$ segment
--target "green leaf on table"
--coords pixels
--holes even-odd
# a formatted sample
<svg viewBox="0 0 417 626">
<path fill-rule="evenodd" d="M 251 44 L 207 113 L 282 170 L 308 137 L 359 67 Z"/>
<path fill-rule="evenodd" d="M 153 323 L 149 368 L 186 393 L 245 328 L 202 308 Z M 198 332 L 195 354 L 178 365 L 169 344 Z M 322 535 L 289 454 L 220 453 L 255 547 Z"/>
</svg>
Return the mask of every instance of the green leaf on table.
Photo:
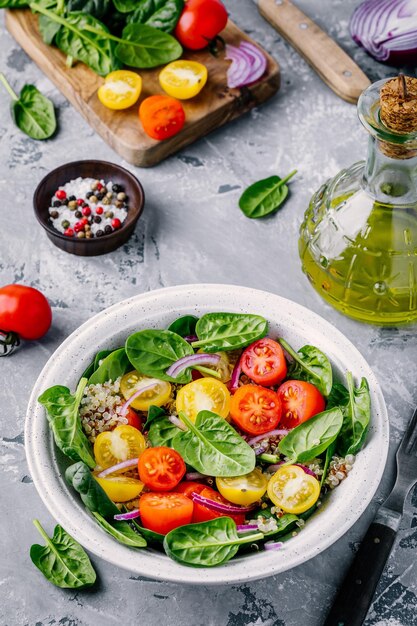
<svg viewBox="0 0 417 626">
<path fill-rule="evenodd" d="M 266 319 L 261 316 L 251 314 L 229 313 L 209 313 L 202 316 L 198 321 L 196 325 L 196 333 L 199 339 L 191 344 L 193 348 L 203 348 L 205 352 L 214 352 L 228 350 L 232 350 L 246 346 L 267 334 L 268 328 L 268 323 Z"/>
<path fill-rule="evenodd" d="M 272 176 L 258 181 L 249 186 L 243 193 L 239 200 L 239 207 L 246 216 L 253 219 L 262 218 L 275 212 L 279 209 L 286 199 L 289 193 L 289 189 L 286 183 L 295 175 L 297 170 L 293 170 L 289 175 L 282 179 L 278 176 Z"/>
</svg>

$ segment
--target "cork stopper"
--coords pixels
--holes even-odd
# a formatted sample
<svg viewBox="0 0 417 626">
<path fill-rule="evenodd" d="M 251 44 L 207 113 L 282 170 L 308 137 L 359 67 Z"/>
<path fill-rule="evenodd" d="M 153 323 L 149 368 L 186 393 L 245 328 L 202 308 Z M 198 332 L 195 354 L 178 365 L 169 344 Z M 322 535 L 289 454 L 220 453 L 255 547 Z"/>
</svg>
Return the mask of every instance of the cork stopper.
<svg viewBox="0 0 417 626">
<path fill-rule="evenodd" d="M 400 73 L 398 77 L 388 80 L 383 86 L 380 91 L 380 104 L 381 108 L 380 113 L 381 120 L 388 129 L 397 133 L 406 134 L 417 132 L 417 78 L 406 76 Z M 416 156 L 417 150 L 410 150 L 406 145 L 394 144 L 380 141 L 380 147 L 384 154 L 392 158 L 397 158 L 406 159 Z"/>
</svg>

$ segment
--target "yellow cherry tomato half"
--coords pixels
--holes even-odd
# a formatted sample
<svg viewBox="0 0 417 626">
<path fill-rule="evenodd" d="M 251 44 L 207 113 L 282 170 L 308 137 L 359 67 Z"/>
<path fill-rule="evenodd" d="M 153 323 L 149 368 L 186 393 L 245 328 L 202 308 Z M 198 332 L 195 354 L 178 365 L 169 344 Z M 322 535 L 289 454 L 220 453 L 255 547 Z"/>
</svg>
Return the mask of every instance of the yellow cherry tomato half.
<svg viewBox="0 0 417 626">
<path fill-rule="evenodd" d="M 112 431 L 103 432 L 98 435 L 94 444 L 94 454 L 97 465 L 103 468 L 107 468 L 126 460 L 138 457 L 142 454 L 146 447 L 146 442 L 144 437 L 138 429 L 128 425 L 119 425 Z"/>
<path fill-rule="evenodd" d="M 111 500 L 118 503 L 127 502 L 137 497 L 143 489 L 144 485 L 142 482 L 134 478 L 118 475 L 120 476 L 109 476 L 101 478 L 94 474 L 94 477 Z"/>
<path fill-rule="evenodd" d="M 142 79 L 140 75 L 135 72 L 126 70 L 117 70 L 109 74 L 105 77 L 105 81 L 103 85 L 99 87 L 97 94 L 100 102 L 108 108 L 115 110 L 125 109 L 136 103 L 140 95 L 142 87 Z"/>
<path fill-rule="evenodd" d="M 208 75 L 206 67 L 202 64 L 194 61 L 184 60 L 179 60 L 170 63 L 159 73 L 159 81 L 162 88 L 168 95 L 181 100 L 191 98 L 197 95 L 202 89 L 206 83 Z"/>
<path fill-rule="evenodd" d="M 221 495 L 229 501 L 235 504 L 247 506 L 259 500 L 265 493 L 267 489 L 268 481 L 259 468 L 255 468 L 251 473 L 242 476 L 227 478 L 220 477 L 216 478 L 216 485 Z"/>
<path fill-rule="evenodd" d="M 156 383 L 154 387 L 146 391 L 133 400 L 130 406 L 135 409 L 141 411 L 147 411 L 152 404 L 159 407 L 167 403 L 171 395 L 171 384 L 168 382 L 147 377 L 134 370 L 124 375 L 121 380 L 120 387 L 123 397 L 127 400 L 136 392 L 140 389 L 152 383 Z"/>
<path fill-rule="evenodd" d="M 221 377 L 218 379 L 225 383 L 230 381 L 234 366 L 225 352 L 221 352 L 217 353 L 220 357 L 220 361 L 215 365 L 205 365 L 206 368 L 218 373 L 218 375 Z M 210 374 L 201 372 L 204 377 L 210 377 Z M 197 353 L 204 353 L 204 349 L 200 349 Z"/>
<path fill-rule="evenodd" d="M 268 483 L 267 492 L 268 496 L 273 503 L 287 513 L 298 514 L 305 512 L 317 502 L 320 492 L 320 485 L 318 481 L 315 477 L 305 473 L 301 467 L 294 465 L 284 465 L 271 477 Z"/>
<path fill-rule="evenodd" d="M 176 401 L 176 408 L 178 413 L 182 411 L 186 414 L 188 418 L 194 422 L 199 412 L 205 410 L 211 411 L 225 418 L 229 416 L 230 398 L 230 394 L 225 384 L 219 380 L 209 377 L 196 380 L 184 386 L 178 391 Z"/>
</svg>

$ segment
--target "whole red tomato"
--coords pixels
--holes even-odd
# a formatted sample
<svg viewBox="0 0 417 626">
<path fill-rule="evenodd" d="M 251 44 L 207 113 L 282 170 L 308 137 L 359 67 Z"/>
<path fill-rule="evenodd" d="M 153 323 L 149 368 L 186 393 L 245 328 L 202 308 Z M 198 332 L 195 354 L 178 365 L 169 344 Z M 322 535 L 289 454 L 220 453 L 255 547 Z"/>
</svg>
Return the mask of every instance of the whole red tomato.
<svg viewBox="0 0 417 626">
<path fill-rule="evenodd" d="M 34 288 L 22 285 L 12 284 L 0 288 L 0 330 L 7 333 L 11 332 L 15 333 L 22 338 L 28 340 L 35 340 L 41 338 L 49 329 L 51 325 L 52 317 L 51 307 L 43 294 Z"/>
<path fill-rule="evenodd" d="M 187 0 L 175 30 L 175 36 L 182 45 L 186 48 L 194 50 L 199 50 L 205 48 L 225 27 L 227 23 L 228 17 L 227 11 L 220 0 Z"/>
</svg>

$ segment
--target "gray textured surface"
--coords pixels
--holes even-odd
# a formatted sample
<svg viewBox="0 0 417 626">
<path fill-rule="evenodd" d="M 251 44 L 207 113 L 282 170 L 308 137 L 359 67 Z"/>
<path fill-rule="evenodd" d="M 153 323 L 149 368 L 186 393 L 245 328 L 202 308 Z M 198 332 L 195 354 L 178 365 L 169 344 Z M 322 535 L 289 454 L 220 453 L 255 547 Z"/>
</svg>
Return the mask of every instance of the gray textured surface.
<svg viewBox="0 0 417 626">
<path fill-rule="evenodd" d="M 0 283 L 21 282 L 41 288 L 53 304 L 54 327 L 42 342 L 27 343 L 12 357 L 1 361 L 1 498 L 0 623 L 9 626 L 86 626 L 128 624 L 187 626 L 213 625 L 242 626 L 318 626 L 377 506 L 387 494 L 393 476 L 393 452 L 417 399 L 416 328 L 383 330 L 351 322 L 326 306 L 310 288 L 301 272 L 296 249 L 298 227 L 310 195 L 325 178 L 364 156 L 367 135 L 358 124 L 354 107 L 343 102 L 330 92 L 292 49 L 257 14 L 251 0 L 227 0 L 227 6 L 235 20 L 279 60 L 282 70 L 282 89 L 278 97 L 246 117 L 214 133 L 152 170 L 137 170 L 147 193 L 146 210 L 129 244 L 112 255 L 88 259 L 63 254 L 48 241 L 34 219 L 30 201 L 35 185 L 48 170 L 63 162 L 92 156 L 119 162 L 118 157 L 102 142 L 18 47 L 2 26 L 0 33 L 1 68 L 17 88 L 30 81 L 51 96 L 59 110 L 59 133 L 55 139 L 40 144 L 25 137 L 9 122 L 7 94 L 0 90 L 0 111 L 2 222 L 0 230 Z M 332 321 L 356 344 L 373 367 L 384 389 L 392 428 L 392 447 L 385 478 L 372 505 L 350 532 L 319 557 L 283 575 L 239 587 L 207 589 L 159 583 L 132 577 L 129 573 L 93 559 L 101 581 L 96 593 L 60 591 L 47 583 L 29 561 L 29 545 L 39 539 L 30 519 L 38 516 L 50 532 L 54 523 L 42 504 L 27 472 L 22 435 L 27 398 L 41 367 L 64 338 L 91 315 L 128 296 L 154 288 L 189 282 L 231 282 L 269 290 L 301 303 Z M 400 534 L 365 625 L 417 626 L 417 566 L 414 553 L 417 543 L 417 495 L 409 498 Z M 295 166 L 300 171 L 292 185 L 292 196 L 278 215 L 265 221 L 250 221 L 242 215 L 236 205 L 240 190 L 252 181 L 274 173 L 285 174 Z M 351 52 L 373 80 L 395 72 L 373 62 L 350 42 L 346 23 L 355 3 L 351 0 L 298 0 L 298 4 Z"/>
</svg>

